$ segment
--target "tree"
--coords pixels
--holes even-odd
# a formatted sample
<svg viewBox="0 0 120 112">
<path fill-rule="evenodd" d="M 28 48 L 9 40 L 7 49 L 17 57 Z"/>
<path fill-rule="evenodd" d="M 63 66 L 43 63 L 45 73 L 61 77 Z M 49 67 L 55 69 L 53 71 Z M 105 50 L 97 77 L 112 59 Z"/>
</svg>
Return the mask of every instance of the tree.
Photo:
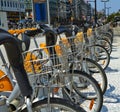
<svg viewBox="0 0 120 112">
<path fill-rule="evenodd" d="M 112 13 L 112 14 L 108 16 L 107 21 L 108 22 L 114 21 L 115 16 L 120 16 L 120 13 L 118 12 L 116 13 Z"/>
</svg>

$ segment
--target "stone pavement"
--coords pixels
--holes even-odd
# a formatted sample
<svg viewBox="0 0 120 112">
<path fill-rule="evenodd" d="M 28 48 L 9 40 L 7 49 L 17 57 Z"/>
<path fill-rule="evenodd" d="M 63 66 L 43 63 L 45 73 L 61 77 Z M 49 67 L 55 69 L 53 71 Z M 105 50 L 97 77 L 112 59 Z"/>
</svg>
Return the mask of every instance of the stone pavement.
<svg viewBox="0 0 120 112">
<path fill-rule="evenodd" d="M 113 50 L 111 54 L 111 58 L 110 63 L 107 69 L 106 68 L 106 72 L 108 80 L 108 87 L 106 93 L 104 95 L 104 101 L 103 106 L 101 112 L 120 112 L 120 28 L 115 28 L 114 31 L 115 34 L 113 44 Z"/>
</svg>

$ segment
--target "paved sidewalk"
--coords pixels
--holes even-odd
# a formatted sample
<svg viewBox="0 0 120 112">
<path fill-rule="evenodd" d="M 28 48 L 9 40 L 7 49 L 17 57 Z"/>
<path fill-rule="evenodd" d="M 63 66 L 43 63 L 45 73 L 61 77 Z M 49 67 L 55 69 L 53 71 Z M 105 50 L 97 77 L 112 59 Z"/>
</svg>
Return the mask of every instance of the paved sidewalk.
<svg viewBox="0 0 120 112">
<path fill-rule="evenodd" d="M 111 58 L 109 66 L 106 70 L 106 72 L 108 80 L 108 87 L 106 93 L 104 95 L 104 102 L 101 112 L 120 112 L 120 35 L 116 35 L 118 36 L 114 36 L 113 46 L 113 50 L 111 54 Z"/>
</svg>

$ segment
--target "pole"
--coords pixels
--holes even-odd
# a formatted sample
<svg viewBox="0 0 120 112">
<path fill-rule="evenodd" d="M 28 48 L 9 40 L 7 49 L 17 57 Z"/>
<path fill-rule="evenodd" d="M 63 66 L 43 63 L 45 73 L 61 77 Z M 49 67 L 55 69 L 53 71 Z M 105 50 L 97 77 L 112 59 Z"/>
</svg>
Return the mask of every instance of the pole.
<svg viewBox="0 0 120 112">
<path fill-rule="evenodd" d="M 104 2 L 104 9 L 105 19 L 106 17 L 106 2 Z"/>
<path fill-rule="evenodd" d="M 106 2 L 109 2 L 109 0 L 102 0 L 100 1 L 104 2 L 104 8 L 105 20 L 106 18 Z"/>
<path fill-rule="evenodd" d="M 108 9 L 108 17 L 109 15 L 109 7 Z"/>
<path fill-rule="evenodd" d="M 48 20 L 48 24 L 50 27 L 50 17 L 49 4 L 49 0 L 47 0 L 47 8 Z"/>
<path fill-rule="evenodd" d="M 34 0 L 32 0 L 32 18 L 34 22 L 35 20 L 35 15 L 34 12 L 35 14 L 34 9 Z"/>
<path fill-rule="evenodd" d="M 19 20 L 21 20 L 21 4 L 20 0 L 19 1 Z"/>
<path fill-rule="evenodd" d="M 94 1 L 95 3 L 95 23 L 97 23 L 97 5 L 96 0 Z"/>
<path fill-rule="evenodd" d="M 106 8 L 108 12 L 107 11 L 107 16 L 109 16 L 109 9 L 112 7 L 106 7 Z"/>
</svg>

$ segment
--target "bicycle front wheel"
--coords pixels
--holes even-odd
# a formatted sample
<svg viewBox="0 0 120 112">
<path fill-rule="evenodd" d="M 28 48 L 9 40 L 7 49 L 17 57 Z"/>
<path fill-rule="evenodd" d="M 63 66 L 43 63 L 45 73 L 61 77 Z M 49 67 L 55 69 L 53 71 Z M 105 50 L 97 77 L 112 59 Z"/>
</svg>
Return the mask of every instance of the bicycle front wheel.
<svg viewBox="0 0 120 112">
<path fill-rule="evenodd" d="M 77 105 L 67 100 L 60 98 L 50 98 L 50 103 L 48 103 L 48 99 L 46 98 L 42 100 L 40 100 L 32 104 L 32 108 L 33 110 L 31 111 L 36 112 L 84 112 L 86 111 Z M 20 112 L 27 112 L 27 108 L 25 108 L 25 109 Z"/>
<path fill-rule="evenodd" d="M 81 71 L 73 70 L 75 71 L 70 71 L 70 75 L 71 74 L 73 78 L 72 83 L 73 88 L 74 92 L 73 90 L 74 94 L 72 96 L 72 93 L 70 98 L 72 98 L 74 102 L 80 105 L 80 107 L 84 108 L 86 112 L 99 112 L 101 109 L 103 102 L 103 95 L 100 87 L 95 79 L 86 73 Z"/>
<path fill-rule="evenodd" d="M 112 45 L 108 40 L 104 39 L 99 39 L 98 38 L 97 43 L 102 46 L 107 50 L 110 55 L 112 51 Z"/>
<path fill-rule="evenodd" d="M 107 77 L 105 72 L 101 66 L 95 61 L 91 59 L 88 58 L 84 58 L 83 61 L 83 63 L 87 63 L 85 64 L 89 71 L 88 70 L 88 74 L 89 74 L 97 81 L 100 86 L 102 90 L 103 95 L 104 94 L 107 88 Z"/>
<path fill-rule="evenodd" d="M 98 64 L 100 64 L 103 69 L 106 69 L 108 67 L 110 60 L 110 54 L 108 52 L 103 46 L 99 45 L 92 45 L 94 46 L 90 46 L 91 52 L 91 59 L 95 60 Z"/>
</svg>

